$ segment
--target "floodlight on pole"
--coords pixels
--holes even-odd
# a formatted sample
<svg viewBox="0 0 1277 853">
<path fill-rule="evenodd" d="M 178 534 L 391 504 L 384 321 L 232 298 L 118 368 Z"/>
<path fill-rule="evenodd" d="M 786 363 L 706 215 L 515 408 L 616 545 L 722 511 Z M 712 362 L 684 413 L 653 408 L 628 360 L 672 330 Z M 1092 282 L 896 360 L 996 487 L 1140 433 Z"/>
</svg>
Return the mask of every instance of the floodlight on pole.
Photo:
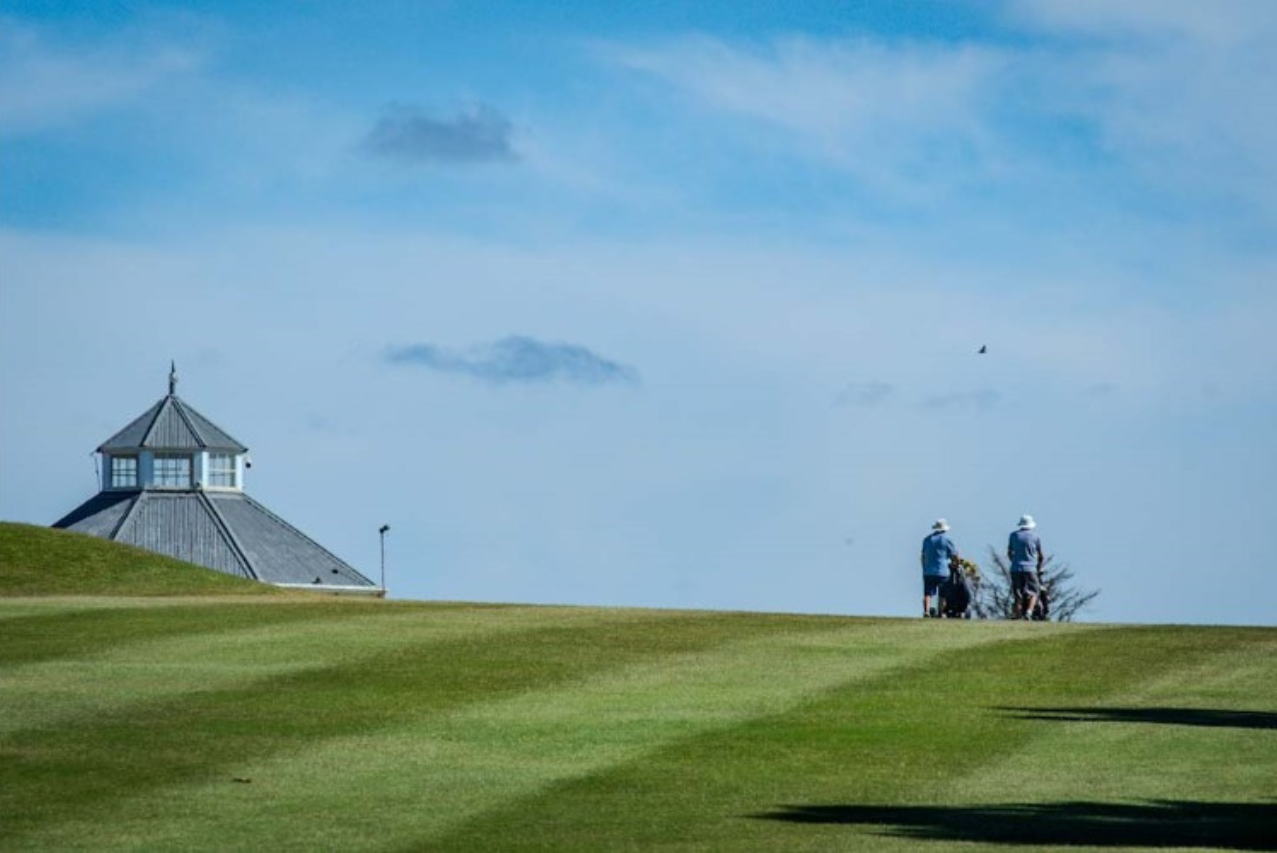
<svg viewBox="0 0 1277 853">
<path fill-rule="evenodd" d="M 380 540 L 380 550 L 381 556 L 380 563 L 382 596 L 384 597 L 386 593 L 385 576 L 385 535 L 390 529 L 389 524 L 384 524 L 379 528 Z"/>
</svg>

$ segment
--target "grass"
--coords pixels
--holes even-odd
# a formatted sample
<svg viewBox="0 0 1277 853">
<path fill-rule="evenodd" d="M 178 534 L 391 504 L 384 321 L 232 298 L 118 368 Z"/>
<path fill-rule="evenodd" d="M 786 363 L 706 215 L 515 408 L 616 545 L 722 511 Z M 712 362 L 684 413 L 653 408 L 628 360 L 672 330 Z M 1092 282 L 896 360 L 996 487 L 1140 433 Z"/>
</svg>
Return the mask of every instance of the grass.
<svg viewBox="0 0 1277 853">
<path fill-rule="evenodd" d="M 278 588 L 185 563 L 162 555 L 119 543 L 107 543 L 96 537 L 67 531 L 0 521 L 0 596 L 62 595 L 130 595 L 153 596 L 193 595 L 282 595 Z"/>
<path fill-rule="evenodd" d="M 874 619 L 758 614 L 411 603 L 298 596 L 241 599 L 174 586 L 173 598 L 132 591 L 116 566 L 109 596 L 6 595 L 0 602 L 0 848 L 7 850 L 93 849 L 610 850 L 939 850 L 1207 848 L 1277 850 L 1277 630 L 1261 628 L 1065 625 Z"/>
</svg>

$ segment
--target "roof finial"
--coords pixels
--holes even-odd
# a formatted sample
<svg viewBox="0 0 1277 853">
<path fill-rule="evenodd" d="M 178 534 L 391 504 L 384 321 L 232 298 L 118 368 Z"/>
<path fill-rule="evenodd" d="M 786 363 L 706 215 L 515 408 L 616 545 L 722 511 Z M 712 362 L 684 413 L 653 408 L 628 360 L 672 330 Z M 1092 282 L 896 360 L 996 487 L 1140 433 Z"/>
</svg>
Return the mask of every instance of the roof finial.
<svg viewBox="0 0 1277 853">
<path fill-rule="evenodd" d="M 176 391 L 176 387 L 178 380 L 175 364 L 175 361 L 171 361 L 171 368 L 169 378 L 169 395 L 174 396 Z"/>
</svg>

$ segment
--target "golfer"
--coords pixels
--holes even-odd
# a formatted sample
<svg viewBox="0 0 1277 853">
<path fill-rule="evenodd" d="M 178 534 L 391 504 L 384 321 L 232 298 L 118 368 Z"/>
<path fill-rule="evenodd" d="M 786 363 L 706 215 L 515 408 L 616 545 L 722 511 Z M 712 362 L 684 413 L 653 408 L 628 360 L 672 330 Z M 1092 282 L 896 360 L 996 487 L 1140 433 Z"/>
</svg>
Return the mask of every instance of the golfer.
<svg viewBox="0 0 1277 853">
<path fill-rule="evenodd" d="M 1014 619 L 1031 619 L 1035 609 L 1041 589 L 1040 573 L 1044 564 L 1044 552 L 1040 538 L 1034 531 L 1036 524 L 1032 516 L 1026 514 L 1021 517 L 1015 530 L 1010 534 L 1007 549 L 1015 606 Z"/>
<path fill-rule="evenodd" d="M 946 535 L 950 528 L 946 520 L 941 517 L 932 526 L 932 532 L 923 541 L 921 551 L 921 563 L 923 575 L 924 599 L 924 617 L 935 617 L 939 616 L 941 586 L 949 579 L 951 563 L 959 558 L 958 550 L 950 538 Z M 937 606 L 932 606 L 933 596 Z"/>
</svg>

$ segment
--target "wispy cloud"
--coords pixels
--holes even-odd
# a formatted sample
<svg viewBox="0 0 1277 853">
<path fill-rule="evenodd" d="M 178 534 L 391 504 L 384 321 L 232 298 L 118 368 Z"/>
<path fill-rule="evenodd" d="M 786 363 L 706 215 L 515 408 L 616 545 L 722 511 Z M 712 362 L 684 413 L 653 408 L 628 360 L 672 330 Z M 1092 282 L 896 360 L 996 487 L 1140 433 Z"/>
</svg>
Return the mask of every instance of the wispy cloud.
<svg viewBox="0 0 1277 853">
<path fill-rule="evenodd" d="M 889 401 L 895 394 L 896 390 L 893 385 L 879 381 L 851 382 L 841 391 L 836 399 L 836 405 L 863 408 L 869 408 L 879 406 Z"/>
<path fill-rule="evenodd" d="M 760 45 L 742 45 L 711 38 L 683 38 L 645 48 L 620 47 L 602 51 L 606 61 L 662 82 L 694 104 L 699 112 L 732 116 L 752 122 L 756 130 L 779 132 L 806 156 L 875 184 L 929 183 L 951 174 L 959 163 L 968 170 L 991 168 L 997 157 L 986 119 L 1006 81 L 1010 54 L 996 47 L 890 43 L 865 39 L 825 40 L 795 36 Z M 916 181 L 921 171 L 927 180 Z"/>
<path fill-rule="evenodd" d="M 998 405 L 1001 399 L 1001 394 L 995 390 L 986 388 L 972 391 L 955 392 L 931 396 L 924 399 L 922 405 L 926 408 L 940 409 L 961 408 L 989 409 Z"/>
<path fill-rule="evenodd" d="M 361 147 L 368 156 L 409 164 L 431 163 L 454 164 L 473 164 L 511 162 L 519 159 L 512 142 L 513 128 L 511 121 L 494 108 L 481 104 L 460 111 L 453 116 L 441 118 L 430 115 L 421 107 L 410 105 L 393 105 L 363 140 Z"/>
<path fill-rule="evenodd" d="M 1117 392 L 1117 386 L 1109 382 L 1099 382 L 1086 387 L 1083 392 L 1084 396 L 1094 399 L 1103 399 L 1112 397 Z"/>
<path fill-rule="evenodd" d="M 1063 61 L 1042 69 L 1042 80 L 1053 87 L 1058 108 L 1086 119 L 1100 132 L 1105 148 L 1149 176 L 1154 186 L 1174 186 L 1212 195 L 1228 193 L 1277 218 L 1271 188 L 1277 175 L 1277 104 L 1271 96 L 1271 81 L 1277 70 L 1277 56 L 1272 47 L 1277 34 L 1277 5 L 1265 0 L 1231 0 L 1209 3 L 1192 0 L 1132 0 L 1118 4 L 1101 0 L 1022 0 L 1008 8 L 1013 19 L 1071 46 L 1071 52 L 1044 51 L 1040 59 L 1068 60 L 1066 74 L 1060 74 Z"/>
<path fill-rule="evenodd" d="M 543 342 L 526 336 L 509 336 L 487 344 L 460 350 L 425 344 L 390 347 L 385 358 L 391 364 L 423 367 L 440 372 L 458 374 L 495 385 L 542 383 L 556 381 L 587 385 L 621 384 L 636 385 L 639 381 L 639 374 L 634 368 L 603 357 L 584 347 L 572 344 Z"/>
<path fill-rule="evenodd" d="M 108 45 L 73 45 L 52 37 L 48 31 L 5 16 L 0 19 L 0 132 L 9 135 L 36 132 L 69 124 L 111 110 L 138 105 L 177 79 L 199 72 L 205 64 L 205 50 L 193 44 L 190 32 L 179 37 L 167 32 L 131 29 Z"/>
<path fill-rule="evenodd" d="M 1006 9 L 1013 20 L 1058 32 L 1071 32 L 1107 39 L 1176 37 L 1219 42 L 1234 42 L 1251 38 L 1257 31 L 1272 30 L 1277 21 L 1277 11 L 1269 0 L 1219 0 L 1213 3 L 1203 3 L 1198 0 L 1127 0 L 1118 4 L 1107 0 L 1019 0 Z"/>
<path fill-rule="evenodd" d="M 659 83 L 695 109 L 694 118 L 712 131 L 714 120 L 730 119 L 746 125 L 750 137 L 779 142 L 778 149 L 831 168 L 888 197 L 914 202 L 1000 187 L 1016 192 L 1030 180 L 1051 183 L 1058 167 L 1127 166 L 1158 190 L 1213 196 L 1232 195 L 1271 216 L 1277 215 L 1269 189 L 1277 175 L 1277 104 L 1268 91 L 1276 69 L 1277 4 L 1261 0 L 1203 3 L 1192 0 L 1021 0 L 1003 6 L 1008 25 L 1031 33 L 1031 39 L 948 42 L 879 37 L 835 38 L 796 36 L 751 42 L 704 37 L 672 39 L 640 47 L 622 45 L 599 48 L 604 61 Z"/>
</svg>

